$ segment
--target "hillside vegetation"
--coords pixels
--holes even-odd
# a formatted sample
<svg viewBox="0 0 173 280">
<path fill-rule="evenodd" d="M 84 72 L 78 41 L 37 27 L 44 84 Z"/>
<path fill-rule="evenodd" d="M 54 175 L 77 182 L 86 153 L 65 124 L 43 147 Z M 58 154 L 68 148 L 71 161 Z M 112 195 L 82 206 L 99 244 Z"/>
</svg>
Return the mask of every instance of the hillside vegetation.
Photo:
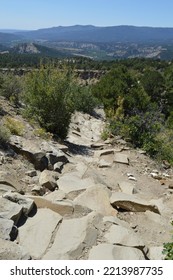
<svg viewBox="0 0 173 280">
<path fill-rule="evenodd" d="M 63 67 L 61 62 L 58 67 L 52 64 L 42 65 L 39 69 L 30 71 L 25 77 L 18 77 L 6 74 L 0 76 L 1 81 L 0 90 L 1 94 L 14 102 L 18 105 L 23 104 L 24 106 L 25 115 L 33 118 L 46 130 L 63 138 L 67 135 L 71 115 L 75 110 L 87 112 L 91 113 L 96 104 L 103 105 L 106 113 L 107 119 L 109 124 L 103 134 L 104 138 L 113 135 L 120 135 L 134 146 L 144 149 L 151 156 L 160 160 L 166 160 L 173 165 L 173 152 L 171 148 L 173 143 L 173 94 L 173 67 L 172 63 L 164 62 L 153 60 L 137 59 L 115 62 L 114 63 L 104 62 L 99 63 L 84 59 L 83 61 L 70 61 Z M 88 86 L 81 86 L 78 77 L 74 75 L 74 69 L 80 65 L 87 69 L 91 68 L 98 69 L 107 69 L 104 75 L 96 82 L 92 85 Z"/>
</svg>

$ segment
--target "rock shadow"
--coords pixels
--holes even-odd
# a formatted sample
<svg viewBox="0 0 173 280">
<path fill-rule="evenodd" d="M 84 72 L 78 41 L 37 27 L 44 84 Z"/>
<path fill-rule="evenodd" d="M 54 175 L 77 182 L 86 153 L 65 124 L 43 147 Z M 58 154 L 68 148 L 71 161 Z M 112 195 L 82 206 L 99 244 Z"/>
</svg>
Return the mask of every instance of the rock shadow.
<svg viewBox="0 0 173 280">
<path fill-rule="evenodd" d="M 91 148 L 84 145 L 75 144 L 67 141 L 65 141 L 65 143 L 68 148 L 69 153 L 73 154 L 74 155 L 92 156 L 93 154 L 93 152 Z"/>
</svg>

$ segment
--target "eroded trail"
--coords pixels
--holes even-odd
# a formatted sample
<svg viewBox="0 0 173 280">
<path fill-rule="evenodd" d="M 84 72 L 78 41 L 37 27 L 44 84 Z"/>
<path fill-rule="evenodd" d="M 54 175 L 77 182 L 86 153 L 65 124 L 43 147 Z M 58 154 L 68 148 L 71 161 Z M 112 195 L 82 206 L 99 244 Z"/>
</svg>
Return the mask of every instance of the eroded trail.
<svg viewBox="0 0 173 280">
<path fill-rule="evenodd" d="M 12 159 L 12 163 L 7 162 L 7 155 L 3 155 L 6 161 L 1 168 L 1 180 L 0 184 L 1 196 L 0 240 L 4 247 L 9 248 L 8 254 L 3 251 L 2 258 L 15 257 L 19 259 L 29 258 L 38 259 L 140 259 L 162 259 L 163 243 L 171 240 L 171 229 L 170 222 L 173 218 L 172 169 L 166 169 L 158 165 L 147 156 L 144 151 L 135 150 L 119 137 L 114 138 L 103 141 L 101 135 L 105 125 L 104 114 L 102 110 L 98 110 L 94 117 L 77 112 L 73 117 L 68 136 L 64 145 L 34 137 L 32 132 L 32 128 L 28 126 L 27 135 L 30 130 L 30 138 L 12 136 L 11 145 L 18 156 Z M 5 168 L 11 169 L 9 164 L 13 164 L 13 172 L 19 172 L 16 176 L 16 185 L 10 181 L 10 174 L 5 174 Z M 13 228 L 14 223 L 18 228 L 18 232 L 13 239 L 17 238 L 18 245 L 9 239 Z M 22 186 L 25 190 L 25 196 L 17 192 Z M 14 251 L 18 253 L 14 257 Z M 26 160 L 22 161 L 24 155 Z"/>
</svg>

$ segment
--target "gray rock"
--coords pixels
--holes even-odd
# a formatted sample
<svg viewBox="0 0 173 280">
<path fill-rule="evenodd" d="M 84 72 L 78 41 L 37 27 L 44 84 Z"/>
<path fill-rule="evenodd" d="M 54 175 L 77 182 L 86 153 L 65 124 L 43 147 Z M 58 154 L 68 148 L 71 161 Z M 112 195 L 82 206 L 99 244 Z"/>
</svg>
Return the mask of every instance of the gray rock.
<svg viewBox="0 0 173 280">
<path fill-rule="evenodd" d="M 121 246 L 109 244 L 99 244 L 101 245 L 94 246 L 91 250 L 89 256 L 89 260 L 144 260 L 145 258 L 143 254 L 139 249 L 135 248 Z"/>
<path fill-rule="evenodd" d="M 84 192 L 77 197 L 74 201 L 75 204 L 78 204 L 91 209 L 103 215 L 104 216 L 116 216 L 117 212 L 110 204 L 110 194 L 107 188 L 104 186 L 100 184 L 89 188 Z"/>
<path fill-rule="evenodd" d="M 164 260 L 165 256 L 162 252 L 163 250 L 163 246 L 154 247 L 153 245 L 153 247 L 149 247 L 149 250 L 147 255 L 150 260 Z"/>
<path fill-rule="evenodd" d="M 131 194 L 129 195 L 136 193 L 136 191 L 133 184 L 129 182 L 123 181 L 121 182 L 120 183 L 119 181 L 118 186 L 121 191 L 122 192 L 127 194 Z"/>
<path fill-rule="evenodd" d="M 57 225 L 59 224 L 62 219 L 62 217 L 56 213 L 48 209 L 38 209 L 38 210 L 35 216 L 31 218 L 28 218 L 24 226 L 20 227 L 19 230 L 19 244 L 27 251 L 28 251 L 32 258 L 36 259 L 40 259 L 44 254 L 47 250 L 52 241 L 53 235 L 56 230 Z"/>
<path fill-rule="evenodd" d="M 56 180 L 58 179 L 58 175 L 60 175 L 56 172 L 54 172 L 49 170 L 45 170 L 43 171 L 42 171 L 40 175 L 39 180 L 40 185 L 52 191 L 57 187 L 57 183 Z"/>
<path fill-rule="evenodd" d="M 29 176 L 30 177 L 38 176 L 37 175 L 37 174 L 36 170 L 30 170 L 26 172 L 25 171 L 25 175 Z"/>
<path fill-rule="evenodd" d="M 4 198 L 21 206 L 22 206 L 22 210 L 23 212 L 26 216 L 30 213 L 34 206 L 34 202 L 33 200 L 28 198 L 25 196 L 15 192 L 8 192 L 3 195 L 3 199 Z"/>
<path fill-rule="evenodd" d="M 6 240 L 0 238 L 0 260 L 28 260 L 30 259 L 30 255 L 29 254 L 23 247 L 18 245 L 14 242 L 13 242 Z"/>
<path fill-rule="evenodd" d="M 67 173 L 62 176 L 61 176 L 57 182 L 59 189 L 63 191 L 65 193 L 69 193 L 73 191 L 75 191 L 84 190 L 88 188 L 94 184 L 94 180 L 92 178 L 88 178 L 82 179 L 75 175 L 70 173 Z"/>
<path fill-rule="evenodd" d="M 111 163 L 106 161 L 107 160 L 101 159 L 99 162 L 99 166 L 100 168 L 104 168 L 111 167 L 112 164 Z"/>
<path fill-rule="evenodd" d="M 36 185 L 31 189 L 32 195 L 36 195 L 43 196 L 46 192 L 46 188 L 42 186 L 38 186 Z"/>
<path fill-rule="evenodd" d="M 0 218 L 0 238 L 3 239 L 10 240 L 13 234 L 14 236 L 15 234 L 16 232 L 17 234 L 17 229 L 18 228 L 14 227 L 14 221 L 7 219 Z"/>
<path fill-rule="evenodd" d="M 160 210 L 159 210 L 157 205 L 153 203 L 144 200 L 140 198 L 135 195 L 127 195 L 129 194 L 114 192 L 116 193 L 113 193 L 110 199 L 110 201 L 113 207 L 118 207 L 125 210 L 133 212 L 144 212 L 148 210 L 160 214 Z"/>
<path fill-rule="evenodd" d="M 19 220 L 21 216 L 23 207 L 20 205 L 16 203 L 10 201 L 4 198 L 0 198 L 0 218 L 8 219 L 12 219 L 16 225 Z"/>
<path fill-rule="evenodd" d="M 41 170 L 42 171 L 48 167 L 48 160 L 46 157 L 46 156 L 45 152 L 41 151 L 40 144 L 34 140 L 28 139 L 26 139 L 20 136 L 16 136 L 12 135 L 10 139 L 10 143 L 9 143 L 11 146 L 15 151 L 16 152 L 22 155 L 27 158 L 27 160 L 34 164 L 35 169 Z"/>
<path fill-rule="evenodd" d="M 53 166 L 53 170 L 60 173 L 63 167 L 64 163 L 62 162 L 56 162 Z"/>
<path fill-rule="evenodd" d="M 127 164 L 129 164 L 129 160 L 128 155 L 121 153 L 115 153 L 114 160 L 114 162 L 125 164 L 129 165 Z"/>
<path fill-rule="evenodd" d="M 82 253 L 85 247 L 89 247 L 93 246 L 96 242 L 97 236 L 96 224 L 99 222 L 100 216 L 92 213 L 82 218 L 66 220 L 63 220 L 62 224 L 60 226 L 55 238 L 54 242 L 52 246 L 47 252 L 44 256 L 43 259 L 47 259 L 45 260 L 52 259 L 78 259 Z"/>
<path fill-rule="evenodd" d="M 63 216 L 67 216 L 72 215 L 73 211 L 74 211 L 73 202 L 69 200 L 61 201 L 52 201 L 44 197 L 36 196 L 30 196 L 34 201 L 37 207 L 38 208 L 42 208 L 49 209 Z"/>
<path fill-rule="evenodd" d="M 2 195 L 7 192 L 10 191 L 15 191 L 16 189 L 14 187 L 7 185 L 4 183 L 0 183 L 0 195 Z"/>
<path fill-rule="evenodd" d="M 114 154 L 114 149 L 102 149 L 104 150 L 99 150 L 95 151 L 94 156 L 95 157 L 99 158 L 99 157 L 107 155 Z"/>
<path fill-rule="evenodd" d="M 107 243 L 115 244 L 120 245 L 132 247 L 144 247 L 145 245 L 143 241 L 140 238 L 132 229 L 120 226 L 121 225 L 112 225 L 107 232 L 104 237 L 105 237 Z"/>
</svg>

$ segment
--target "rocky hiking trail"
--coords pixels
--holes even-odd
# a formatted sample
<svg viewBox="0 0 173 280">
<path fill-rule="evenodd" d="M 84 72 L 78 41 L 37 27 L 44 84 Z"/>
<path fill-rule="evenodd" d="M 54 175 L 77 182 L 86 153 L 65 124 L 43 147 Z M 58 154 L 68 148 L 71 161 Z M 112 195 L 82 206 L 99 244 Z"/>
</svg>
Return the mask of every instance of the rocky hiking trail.
<svg viewBox="0 0 173 280">
<path fill-rule="evenodd" d="M 164 164 L 160 165 L 148 157 L 144 151 L 134 149 L 118 136 L 104 141 L 100 138 L 105 125 L 104 112 L 99 108 L 93 116 L 76 112 L 72 118 L 68 136 L 63 144 L 50 140 L 44 140 L 34 135 L 32 126 L 19 116 L 12 112 L 12 116 L 19 119 L 25 126 L 25 132 L 23 136 L 11 136 L 9 151 L 0 150 L 0 259 L 47 259 L 66 260 L 70 259 L 109 260 L 154 260 L 163 259 L 163 243 L 171 240 L 171 222 L 173 218 L 173 170 Z"/>
</svg>

